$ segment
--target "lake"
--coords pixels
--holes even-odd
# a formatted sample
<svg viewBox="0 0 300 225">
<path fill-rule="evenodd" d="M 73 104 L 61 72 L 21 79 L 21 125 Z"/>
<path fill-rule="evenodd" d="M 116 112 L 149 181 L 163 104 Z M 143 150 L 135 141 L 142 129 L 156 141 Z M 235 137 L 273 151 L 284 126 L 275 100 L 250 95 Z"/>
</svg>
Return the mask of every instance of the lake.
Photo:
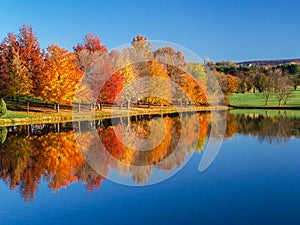
<svg viewBox="0 0 300 225">
<path fill-rule="evenodd" d="M 224 114 L 224 138 L 221 146 L 209 155 L 209 143 L 214 127 L 214 116 L 210 113 L 192 113 L 139 116 L 93 121 L 85 121 L 70 123 L 29 125 L 6 127 L 0 127 L 0 151 L 1 155 L 0 174 L 0 224 L 300 224 L 300 120 L 299 113 L 291 111 L 244 111 L 232 110 Z M 200 162 L 211 156 L 210 160 L 204 170 L 199 169 Z"/>
</svg>

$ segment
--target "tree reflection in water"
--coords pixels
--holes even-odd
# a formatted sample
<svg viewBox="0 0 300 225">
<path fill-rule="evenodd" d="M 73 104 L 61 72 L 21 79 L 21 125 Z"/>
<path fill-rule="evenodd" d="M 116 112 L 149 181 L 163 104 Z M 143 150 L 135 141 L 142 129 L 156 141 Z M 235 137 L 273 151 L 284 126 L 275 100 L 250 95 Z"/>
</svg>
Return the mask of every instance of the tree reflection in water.
<svg viewBox="0 0 300 225">
<path fill-rule="evenodd" d="M 29 201 L 34 199 L 34 195 L 42 180 L 46 181 L 50 189 L 56 191 L 75 182 L 82 182 L 89 191 L 100 187 L 101 181 L 109 175 L 111 168 L 124 175 L 129 176 L 138 184 L 146 183 L 152 175 L 154 168 L 165 171 L 169 171 L 182 166 L 186 158 L 192 154 L 194 150 L 200 152 L 204 145 L 210 131 L 210 123 L 211 117 L 210 113 L 193 114 L 186 114 L 181 118 L 177 115 L 165 115 L 155 118 L 146 116 L 142 116 L 120 119 L 113 125 L 110 120 L 104 120 L 93 122 L 88 121 L 78 122 L 81 133 L 74 133 L 72 123 L 17 126 L 0 129 L 0 152 L 1 156 L 0 167 L 0 178 L 12 189 L 18 189 L 21 193 L 24 200 Z M 283 116 L 276 116 L 248 114 L 233 114 L 227 113 L 226 137 L 232 137 L 237 133 L 257 136 L 262 141 L 280 144 L 285 143 L 290 137 L 298 137 L 300 133 L 300 119 Z M 107 158 L 104 154 L 92 153 L 91 157 L 95 160 L 106 161 L 97 165 L 96 171 L 86 161 L 85 154 L 98 144 L 99 138 L 105 147 L 107 153 L 111 155 L 114 160 Z M 139 151 L 135 150 L 141 143 L 135 139 L 142 139 L 147 140 L 152 149 L 145 151 Z M 196 116 L 200 124 L 200 131 L 193 122 Z M 151 133 L 153 126 L 157 128 L 157 133 Z M 131 132 L 132 136 L 125 135 L 128 128 Z M 142 169 L 138 167 L 132 167 L 129 165 L 143 165 Z M 96 135 L 90 127 L 96 126 Z M 115 160 L 122 162 L 122 166 L 116 164 Z M 81 146 L 80 150 L 77 145 L 78 141 Z M 178 142 L 179 138 L 182 138 L 182 142 Z M 130 143 L 129 147 L 123 143 Z M 101 176 L 97 171 L 102 171 Z M 183 122 L 187 126 L 182 126 Z"/>
<path fill-rule="evenodd" d="M 232 137 L 236 133 L 257 136 L 261 143 L 265 141 L 271 144 L 276 144 L 280 145 L 285 143 L 291 138 L 295 137 L 299 137 L 300 133 L 300 118 L 294 117 L 289 117 L 287 114 L 278 112 L 280 113 L 271 116 L 267 111 L 263 114 L 257 114 L 253 113 L 245 114 L 227 114 L 227 126 L 226 131 L 227 137 Z"/>
</svg>

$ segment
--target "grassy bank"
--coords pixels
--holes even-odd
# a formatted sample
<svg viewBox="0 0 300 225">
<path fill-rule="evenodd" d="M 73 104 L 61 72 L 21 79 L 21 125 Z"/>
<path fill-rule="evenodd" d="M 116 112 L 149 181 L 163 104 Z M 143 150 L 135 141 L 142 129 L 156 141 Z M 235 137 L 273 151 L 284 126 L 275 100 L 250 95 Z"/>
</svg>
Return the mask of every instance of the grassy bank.
<svg viewBox="0 0 300 225">
<path fill-rule="evenodd" d="M 28 114 L 22 111 L 12 111 L 8 110 L 6 117 L 0 118 L 0 126 L 22 125 L 27 124 L 53 123 L 86 120 L 102 119 L 116 117 L 120 117 L 140 115 L 144 115 L 163 114 L 179 112 L 203 111 L 220 110 L 225 110 L 228 108 L 222 106 L 218 107 L 180 107 L 176 108 L 172 107 L 143 108 L 131 108 L 130 110 L 114 108 L 105 108 L 101 111 L 97 111 L 93 112 L 89 111 L 83 111 L 79 113 L 75 113 L 73 114 L 72 110 L 64 110 L 59 113 L 53 112 L 31 112 Z"/>
<path fill-rule="evenodd" d="M 292 92 L 292 96 L 288 101 L 286 105 L 282 103 L 279 107 L 278 102 L 278 101 L 273 93 L 269 100 L 267 105 L 265 105 L 265 103 L 261 93 L 254 93 L 236 94 L 229 96 L 228 99 L 230 103 L 230 106 L 237 107 L 243 107 L 264 108 L 299 108 L 300 110 L 300 89 L 296 89 L 298 90 Z"/>
</svg>

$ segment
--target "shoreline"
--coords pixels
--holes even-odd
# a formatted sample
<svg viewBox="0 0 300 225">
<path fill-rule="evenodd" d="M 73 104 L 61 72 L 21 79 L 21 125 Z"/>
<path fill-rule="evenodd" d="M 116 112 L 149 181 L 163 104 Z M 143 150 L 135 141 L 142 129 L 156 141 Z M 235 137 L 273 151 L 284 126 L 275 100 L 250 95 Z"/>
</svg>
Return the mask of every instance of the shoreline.
<svg viewBox="0 0 300 225">
<path fill-rule="evenodd" d="M 140 108 L 132 108 L 128 110 L 124 109 L 117 109 L 113 111 L 113 114 L 111 109 L 103 109 L 103 111 L 90 111 L 74 112 L 72 111 L 56 113 L 41 113 L 31 112 L 26 116 L 25 114 L 23 118 L 4 118 L 6 117 L 0 118 L 0 127 L 15 126 L 34 124 L 61 123 L 75 121 L 94 120 L 107 119 L 112 118 L 133 116 L 144 115 L 169 114 L 180 112 L 198 112 L 221 111 L 228 110 L 231 108 L 227 106 L 199 106 L 197 107 L 182 107 L 154 108 L 150 109 Z"/>
<path fill-rule="evenodd" d="M 286 105 L 278 106 L 243 106 L 229 105 L 229 108 L 232 109 L 258 109 L 275 110 L 300 110 L 300 106 L 284 106 Z"/>
</svg>

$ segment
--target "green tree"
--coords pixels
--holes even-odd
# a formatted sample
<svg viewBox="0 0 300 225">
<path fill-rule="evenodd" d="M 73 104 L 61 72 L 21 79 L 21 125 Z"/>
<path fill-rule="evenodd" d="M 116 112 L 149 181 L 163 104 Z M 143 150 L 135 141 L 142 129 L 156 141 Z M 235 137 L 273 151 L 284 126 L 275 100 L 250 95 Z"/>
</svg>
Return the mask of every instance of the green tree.
<svg viewBox="0 0 300 225">
<path fill-rule="evenodd" d="M 193 76 L 197 81 L 201 80 L 205 82 L 207 81 L 207 79 L 206 74 L 205 74 L 203 65 L 200 63 L 195 63 L 187 62 L 185 65 L 184 70 L 185 68 L 185 72 L 187 72 Z"/>
</svg>

